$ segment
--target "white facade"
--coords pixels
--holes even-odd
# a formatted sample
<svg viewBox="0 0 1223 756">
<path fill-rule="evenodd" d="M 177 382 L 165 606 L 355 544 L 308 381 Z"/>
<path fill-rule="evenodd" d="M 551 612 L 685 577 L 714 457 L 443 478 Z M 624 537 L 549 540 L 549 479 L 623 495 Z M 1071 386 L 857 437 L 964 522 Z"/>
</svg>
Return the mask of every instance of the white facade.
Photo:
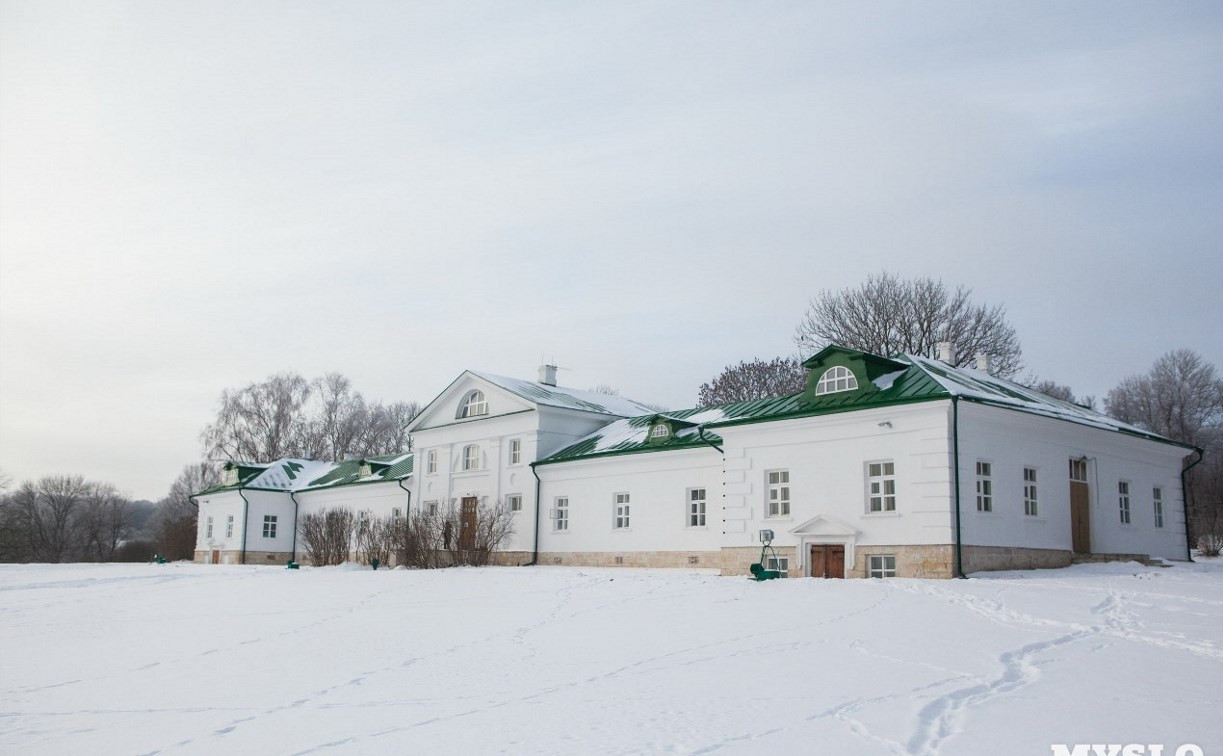
<svg viewBox="0 0 1223 756">
<path fill-rule="evenodd" d="M 760 530 L 773 531 L 773 546 L 786 553 L 790 575 L 808 574 L 817 548 L 838 547 L 845 574 L 867 574 L 866 560 L 899 555 L 898 574 L 951 576 L 963 552 L 978 569 L 1067 563 L 1087 524 L 1072 526 L 1070 468 L 1086 471 L 1077 495 L 1087 490 L 1090 552 L 1183 559 L 1187 556 L 1180 470 L 1188 449 L 1078 407 L 1059 402 L 976 371 L 959 370 L 921 358 L 891 360 L 832 347 L 806 363 L 812 374 L 806 394 L 778 398 L 773 411 L 739 405 L 659 414 L 626 400 L 468 371 L 455 380 L 409 426 L 415 445 L 414 470 L 402 479 L 286 492 L 243 489 L 201 496 L 199 553 L 233 552 L 242 537 L 240 523 L 225 537 L 227 521 L 247 508 L 245 552 L 299 554 L 293 540 L 295 516 L 339 505 L 381 517 L 471 500 L 513 508 L 514 533 L 502 549 L 508 563 L 672 564 L 705 563 L 720 552 L 723 570 L 742 570 L 761 547 Z M 274 538 L 265 534 L 269 516 L 277 518 Z M 652 441 L 656 424 L 670 428 Z M 837 403 L 839 394 L 862 401 Z"/>
</svg>

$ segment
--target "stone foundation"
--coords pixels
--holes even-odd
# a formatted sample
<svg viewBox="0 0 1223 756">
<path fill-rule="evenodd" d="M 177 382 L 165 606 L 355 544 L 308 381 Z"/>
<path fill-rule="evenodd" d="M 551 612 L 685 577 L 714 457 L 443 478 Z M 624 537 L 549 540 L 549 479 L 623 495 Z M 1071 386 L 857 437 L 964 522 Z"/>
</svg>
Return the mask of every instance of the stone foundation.
<svg viewBox="0 0 1223 756">
<path fill-rule="evenodd" d="M 896 577 L 945 579 L 954 577 L 954 545 L 865 546 L 861 545 L 854 548 L 854 565 L 847 571 L 847 577 L 864 578 L 868 576 L 868 556 L 884 554 L 896 556 Z"/>
<path fill-rule="evenodd" d="M 721 574 L 725 576 L 744 575 L 750 575 L 750 565 L 759 562 L 761 558 L 761 547 L 726 547 L 721 550 Z M 788 559 L 789 568 L 787 577 L 799 577 L 803 576 L 796 559 L 796 547 L 776 547 L 770 549 L 767 556 L 774 556 L 773 551 L 778 558 Z"/>
<path fill-rule="evenodd" d="M 1059 568 L 1070 566 L 1074 554 L 1066 550 L 1041 549 L 1009 547 L 962 546 L 963 569 L 965 573 L 984 571 L 1026 569 Z"/>
<path fill-rule="evenodd" d="M 245 565 L 274 565 L 283 567 L 290 560 L 292 555 L 288 552 L 274 552 L 246 551 Z M 219 550 L 219 564 L 242 564 L 242 552 L 238 550 Z M 213 552 L 208 550 L 195 550 L 193 559 L 194 563 L 211 564 Z"/>
<path fill-rule="evenodd" d="M 538 564 L 545 566 L 554 565 L 604 567 L 692 568 L 722 568 L 722 551 L 643 551 L 641 552 L 543 552 L 539 554 Z M 525 561 L 530 561 L 528 555 Z"/>
</svg>

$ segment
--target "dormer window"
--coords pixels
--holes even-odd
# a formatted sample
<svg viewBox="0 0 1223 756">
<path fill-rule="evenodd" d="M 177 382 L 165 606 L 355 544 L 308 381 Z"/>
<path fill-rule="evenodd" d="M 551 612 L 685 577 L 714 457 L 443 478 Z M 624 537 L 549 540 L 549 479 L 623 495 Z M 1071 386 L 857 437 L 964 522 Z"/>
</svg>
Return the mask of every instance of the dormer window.
<svg viewBox="0 0 1223 756">
<path fill-rule="evenodd" d="M 232 466 L 227 466 L 223 472 L 223 485 L 236 485 L 238 482 L 238 471 L 236 467 Z"/>
<path fill-rule="evenodd" d="M 816 386 L 815 395 L 821 395 L 858 389 L 858 383 L 853 373 L 845 367 L 835 366 L 828 369 L 821 377 Z"/>
<path fill-rule="evenodd" d="M 667 438 L 670 434 L 669 427 L 664 423 L 660 423 L 652 427 L 650 434 L 650 438 L 656 440 Z"/>
<path fill-rule="evenodd" d="M 373 473 L 372 465 L 368 462 L 362 461 L 359 467 L 359 477 L 370 477 Z"/>
<path fill-rule="evenodd" d="M 469 394 L 461 406 L 459 417 L 460 419 L 484 415 L 488 413 L 487 403 L 483 392 L 476 390 Z"/>
</svg>

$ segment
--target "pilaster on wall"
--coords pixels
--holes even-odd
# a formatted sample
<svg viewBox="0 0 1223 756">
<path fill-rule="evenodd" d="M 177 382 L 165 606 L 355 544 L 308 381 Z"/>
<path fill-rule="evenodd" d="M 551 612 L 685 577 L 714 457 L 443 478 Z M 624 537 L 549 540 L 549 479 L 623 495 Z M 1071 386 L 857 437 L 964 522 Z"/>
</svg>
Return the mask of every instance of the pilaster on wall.
<svg viewBox="0 0 1223 756">
<path fill-rule="evenodd" d="M 748 542 L 749 522 L 752 518 L 750 502 L 753 491 L 752 477 L 748 474 L 752 468 L 752 462 L 743 449 L 727 449 L 723 459 L 723 543 L 743 544 Z"/>
</svg>

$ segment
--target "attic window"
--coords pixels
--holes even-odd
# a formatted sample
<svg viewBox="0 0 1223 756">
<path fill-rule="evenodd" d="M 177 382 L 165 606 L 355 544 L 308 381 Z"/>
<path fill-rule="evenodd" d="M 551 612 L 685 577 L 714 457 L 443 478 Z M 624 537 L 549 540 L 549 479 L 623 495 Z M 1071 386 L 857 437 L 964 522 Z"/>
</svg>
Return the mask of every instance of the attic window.
<svg viewBox="0 0 1223 756">
<path fill-rule="evenodd" d="M 361 462 L 359 470 L 359 477 L 368 477 L 373 474 L 372 465 L 367 462 Z"/>
<path fill-rule="evenodd" d="M 238 482 L 238 471 L 236 467 L 228 467 L 224 470 L 223 477 L 223 485 L 236 485 Z"/>
<path fill-rule="evenodd" d="M 815 394 L 819 395 L 854 390 L 858 388 L 858 383 L 853 373 L 845 367 L 835 366 L 826 371 L 821 377 L 816 386 Z"/>
<path fill-rule="evenodd" d="M 459 418 L 468 418 L 488 414 L 488 406 L 484 395 L 480 390 L 475 390 L 470 393 L 462 405 L 460 411 Z"/>
<path fill-rule="evenodd" d="M 664 423 L 660 423 L 653 426 L 650 432 L 650 439 L 664 439 L 668 437 L 670 433 L 669 427 Z"/>
</svg>

